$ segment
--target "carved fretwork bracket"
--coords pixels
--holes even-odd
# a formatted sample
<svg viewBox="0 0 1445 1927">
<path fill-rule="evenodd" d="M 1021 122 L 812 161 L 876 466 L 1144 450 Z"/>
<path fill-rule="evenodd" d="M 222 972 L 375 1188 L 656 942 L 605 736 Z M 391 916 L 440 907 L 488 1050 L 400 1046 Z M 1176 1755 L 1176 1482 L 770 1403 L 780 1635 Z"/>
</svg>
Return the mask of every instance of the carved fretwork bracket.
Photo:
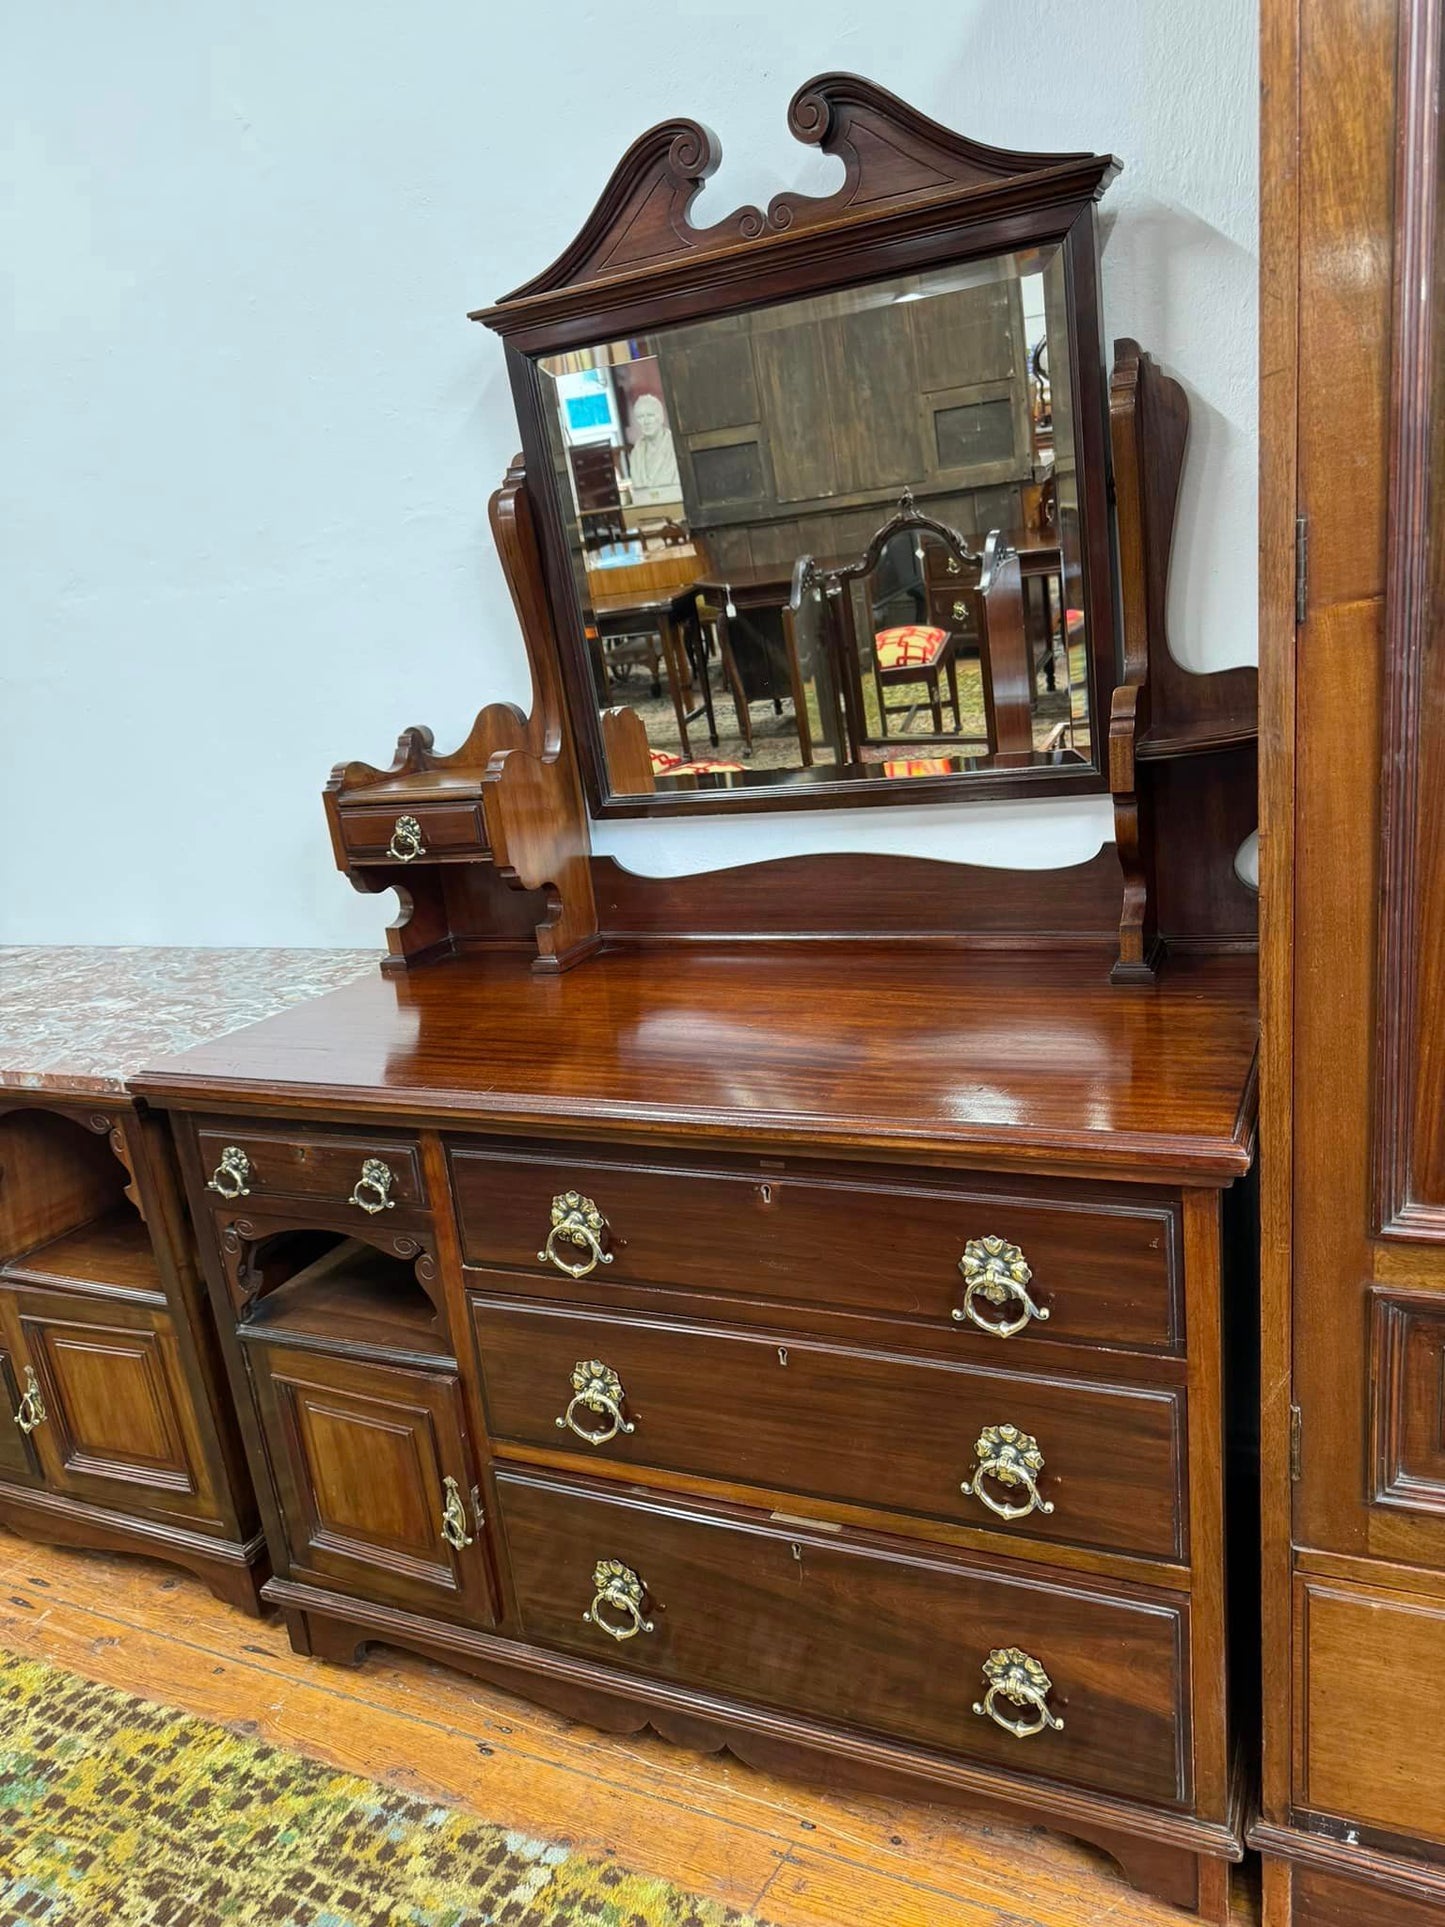
<svg viewBox="0 0 1445 1927">
<path fill-rule="evenodd" d="M 1197 675 L 1180 666 L 1168 648 L 1167 615 L 1170 556 L 1189 425 L 1188 396 L 1133 340 L 1117 340 L 1110 392 L 1111 437 L 1116 492 L 1123 663 L 1109 718 L 1108 770 L 1124 889 L 1114 982 L 1151 982 L 1169 949 L 1254 948 L 1257 929 L 1255 896 L 1235 875 L 1235 852 L 1257 822 L 1254 773 L 1257 726 L 1257 672 L 1251 667 Z"/>
<path fill-rule="evenodd" d="M 312 1217 L 304 1220 L 236 1218 L 221 1225 L 219 1239 L 222 1263 L 237 1310 L 238 1322 L 248 1323 L 263 1299 L 296 1273 L 296 1241 L 321 1229 Z M 436 1255 L 426 1237 L 404 1233 L 390 1234 L 359 1225 L 350 1229 L 348 1235 L 410 1264 L 416 1281 L 432 1304 L 440 1331 L 447 1330 L 447 1316 L 439 1282 Z"/>
<path fill-rule="evenodd" d="M 144 1223 L 146 1216 L 130 1148 L 122 1121 L 118 1118 L 107 1118 L 109 1147 L 128 1175 L 128 1182 L 125 1188 L 125 1195 Z"/>
</svg>

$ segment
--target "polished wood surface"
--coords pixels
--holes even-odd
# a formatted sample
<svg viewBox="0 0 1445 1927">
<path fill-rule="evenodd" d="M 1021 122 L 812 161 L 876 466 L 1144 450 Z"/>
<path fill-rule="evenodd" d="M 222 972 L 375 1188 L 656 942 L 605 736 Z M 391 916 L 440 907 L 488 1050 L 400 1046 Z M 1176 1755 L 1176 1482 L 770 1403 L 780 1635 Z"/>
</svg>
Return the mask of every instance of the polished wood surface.
<svg viewBox="0 0 1445 1927">
<path fill-rule="evenodd" d="M 502 1523 L 524 1633 L 532 1639 L 643 1671 L 994 1762 L 998 1767 L 1166 1801 L 1187 1800 L 1190 1753 L 1179 1668 L 1183 1637 L 1178 1602 L 1145 1601 L 1006 1577 L 993 1566 L 820 1534 L 803 1522 L 759 1523 L 508 1470 L 496 1475 Z M 992 1649 L 1017 1646 L 1042 1659 L 1055 1684 L 1048 1703 L 1064 1725 L 1022 1741 L 972 1709 L 988 1685 L 981 1670 Z M 647 1629 L 618 1642 L 584 1616 L 595 1591 L 591 1569 L 601 1559 L 618 1559 L 644 1582 Z"/>
<path fill-rule="evenodd" d="M 293 1651 L 279 1622 L 252 1621 L 217 1603 L 196 1582 L 144 1560 L 50 1550 L 0 1534 L 0 1638 L 8 1649 L 226 1724 L 243 1724 L 257 1737 L 541 1839 L 556 1841 L 759 1915 L 781 1927 L 1079 1927 L 1080 1921 L 1127 1920 L 1130 1927 L 1179 1927 L 1179 1911 L 1131 1890 L 1117 1869 L 1096 1851 L 1037 1826 L 905 1800 L 817 1790 L 722 1755 L 684 1753 L 652 1734 L 612 1737 L 416 1657 L 379 1648 L 361 1673 L 321 1665 Z M 1257 1919 L 1257 1898 L 1247 1877 L 1236 1885 L 1236 1927 Z"/>
<path fill-rule="evenodd" d="M 1445 1769 L 1435 1737 L 1445 1685 L 1445 1543 L 1439 1501 L 1437 1322 L 1445 1277 L 1427 1209 L 1411 1213 L 1412 1118 L 1421 1102 L 1438 1113 L 1438 1026 L 1430 1005 L 1430 857 L 1410 884 L 1410 848 L 1427 849 L 1438 812 L 1411 763 L 1423 620 L 1431 529 L 1421 489 L 1434 432 L 1429 354 L 1440 11 L 1418 0 L 1270 1 L 1264 15 L 1265 289 L 1264 667 L 1265 1095 L 1265 1250 L 1263 1311 L 1264 1727 L 1263 1817 L 1251 1833 L 1267 1857 L 1265 1916 L 1271 1927 L 1355 1920 L 1398 1926 L 1445 1917 L 1440 1851 Z M 1297 537 L 1308 565 L 1296 580 Z"/>
<path fill-rule="evenodd" d="M 489 1430 L 495 1448 L 567 1449 L 584 1472 L 588 1461 L 652 1467 L 930 1517 L 996 1532 L 999 1551 L 1016 1551 L 1019 1539 L 1072 1543 L 1175 1562 L 1184 1557 L 1187 1523 L 1175 1498 L 1183 1489 L 1183 1400 L 1181 1392 L 1092 1385 L 821 1344 L 790 1335 L 785 1343 L 750 1332 L 529 1305 L 476 1294 L 471 1301 Z M 979 1464 L 974 1445 L 984 1427 L 1004 1424 L 1036 1437 L 1045 1457 L 1037 1483 L 1043 1509 L 1007 1522 L 990 1512 L 969 1485 Z M 620 1379 L 626 1430 L 595 1444 L 558 1425 L 572 1398 L 575 1364 L 603 1360 Z M 986 1478 L 982 1489 L 998 1505 L 1025 1506 L 1024 1489 Z M 610 1419 L 578 1408 L 576 1427 L 602 1434 Z"/>
<path fill-rule="evenodd" d="M 615 942 L 655 942 L 673 938 L 726 940 L 744 932 L 781 937 L 885 937 L 977 948 L 1077 948 L 1112 945 L 1117 930 L 1121 888 L 1118 861 L 1111 845 L 1085 861 L 1038 873 L 901 855 L 824 852 L 675 877 L 650 877 L 630 871 L 613 858 L 592 859 L 601 928 Z"/>
<path fill-rule="evenodd" d="M 1380 975 L 1382 1032 L 1378 1060 L 1375 1217 L 1387 1235 L 1445 1241 L 1445 1143 L 1439 1095 L 1445 1075 L 1445 981 L 1436 962 L 1445 941 L 1445 877 L 1437 830 L 1445 776 L 1435 720 L 1442 697 L 1438 625 L 1445 544 L 1438 489 L 1445 421 L 1445 343 L 1437 317 L 1445 281 L 1441 226 L 1445 205 L 1438 132 L 1443 14 L 1437 0 L 1413 0 L 1404 8 L 1397 113 L 1399 152 L 1395 207 L 1396 273 L 1390 441 L 1390 496 L 1382 750 Z"/>
<path fill-rule="evenodd" d="M 268 1571 L 236 1423 L 222 1380 L 210 1314 L 201 1293 L 168 1131 L 125 1097 L 40 1088 L 6 1092 L 0 1102 L 0 1428 L 0 1518 L 20 1531 L 63 1543 L 150 1550 L 202 1574 L 219 1594 L 257 1611 L 257 1588 Z"/>
<path fill-rule="evenodd" d="M 1002 1344 L 962 1315 L 965 1290 L 959 1267 L 966 1241 L 1002 1232 L 1027 1252 L 1040 1318 L 1008 1344 L 1026 1354 L 1034 1335 L 1053 1343 L 1165 1352 L 1180 1346 L 1178 1211 L 1167 1198 L 993 1182 L 930 1183 L 920 1174 L 908 1179 L 753 1159 L 725 1165 L 604 1161 L 575 1150 L 538 1158 L 471 1144 L 452 1151 L 451 1162 L 464 1259 L 527 1289 L 526 1273 L 550 1285 L 558 1273 L 537 1251 L 554 1196 L 575 1189 L 594 1199 L 606 1219 L 608 1297 L 666 1286 L 743 1306 L 761 1298 L 789 1308 L 802 1325 L 816 1308 L 905 1320 L 959 1351 L 986 1352 Z M 897 1291 L 900 1275 L 910 1280 L 906 1298 Z"/>
<path fill-rule="evenodd" d="M 1437 1793 L 1445 1773 L 1445 1724 L 1441 1720 L 1440 1656 L 1445 1644 L 1445 1606 L 1423 1600 L 1302 1578 L 1296 1580 L 1296 1659 L 1302 1743 L 1296 1794 L 1301 1805 L 1374 1828 L 1396 1845 L 1412 1838 L 1429 1843 L 1445 1843 L 1445 1812 Z"/>
<path fill-rule="evenodd" d="M 296 1131 L 268 1133 L 248 1127 L 200 1130 L 197 1145 L 203 1163 L 230 1188 L 221 1164 L 226 1150 L 240 1150 L 247 1162 L 244 1196 L 250 1209 L 263 1209 L 271 1199 L 322 1199 L 339 1205 L 350 1199 L 369 1161 L 379 1161 L 387 1167 L 386 1209 L 425 1207 L 426 1194 L 414 1139 L 380 1132 L 355 1137 L 321 1132 Z M 208 1183 L 208 1204 L 227 1202 L 227 1192 Z"/>
<path fill-rule="evenodd" d="M 197 1118 L 175 1117 L 278 1574 L 269 1589 L 300 1652 L 347 1661 L 372 1640 L 400 1643 L 614 1731 L 653 1727 L 674 1741 L 865 1788 L 1034 1812 L 1099 1844 L 1146 1890 L 1222 1920 L 1239 1843 L 1241 1783 L 1231 1773 L 1226 1711 L 1220 1299 L 1248 1281 L 1224 1267 L 1218 1191 L 1134 1180 L 919 1169 L 720 1146 L 663 1153 L 656 1141 L 598 1152 L 471 1131 L 457 1118 L 421 1125 L 416 1145 L 429 1204 L 398 1234 L 333 1197 L 226 1202 L 209 1193 L 196 1135 L 243 1131 L 247 1117 L 215 1118 L 236 1096 L 215 1088 Z M 504 1518 L 506 1481 L 555 1492 L 582 1474 L 587 1516 L 658 1519 L 664 1560 L 682 1518 L 706 1529 L 706 1548 L 788 1544 L 789 1667 L 818 1672 L 819 1602 L 797 1591 L 795 1542 L 867 1583 L 844 1592 L 854 1642 L 867 1626 L 924 1678 L 926 1650 L 959 1616 L 927 1603 L 957 1573 L 999 1598 L 1053 1602 L 1037 1627 L 1117 1624 L 1108 1651 L 1150 1693 L 1121 1716 L 1143 1726 L 1125 1743 L 1112 1714 L 1063 1775 L 1004 1765 L 952 1722 L 949 1745 L 906 1738 L 882 1711 L 855 1729 L 784 1674 L 776 1705 L 760 1694 L 752 1662 L 714 1676 L 688 1648 L 679 1671 L 638 1671 L 577 1637 L 528 1625 L 523 1587 L 561 1569 L 549 1553 L 521 1572 Z M 977 1434 L 963 1385 L 1029 1400 L 1022 1414 L 1042 1432 L 1056 1536 L 1013 1522 L 967 1523 L 957 1496 Z M 549 1352 L 531 1333 L 539 1319 L 561 1333 L 552 1376 L 567 1386 L 582 1357 L 627 1331 L 645 1388 L 623 1407 L 645 1449 L 621 1464 L 560 1429 L 557 1387 L 527 1407 Z M 979 1204 L 1031 1239 L 1043 1320 L 1005 1339 L 959 1321 L 958 1255 Z M 623 1214 L 599 1227 L 610 1261 L 579 1278 L 537 1262 L 558 1184 L 631 1184 Z M 698 1610 L 754 1644 L 711 1552 L 684 1562 Z M 445 1582 L 451 1557 L 441 1533 L 448 1477 L 456 1483 L 465 1555 L 495 1592 Z M 748 1228 L 776 1213 L 788 1231 L 775 1250 Z M 1159 1779 L 1166 1688 L 1175 1778 Z M 761 1425 L 757 1382 L 765 1369 L 776 1391 Z M 1162 1618 L 1172 1629 L 1166 1673 L 1154 1637 Z M 399 1135 L 388 1096 L 372 1094 L 373 1110 Z M 391 994 L 431 979 L 377 980 Z M 1099 1678 L 1070 1631 L 1082 1676 Z M 897 1238 L 917 1213 L 912 1254 Z M 261 1138 L 287 1132 L 262 1112 Z M 857 1443 L 855 1484 L 841 1441 Z M 1092 1343 L 1081 1314 L 1099 1306 Z"/>
<path fill-rule="evenodd" d="M 146 1227 L 136 1212 L 122 1205 L 45 1243 L 26 1249 L 0 1267 L 0 1279 L 82 1290 L 98 1295 L 123 1297 L 136 1302 L 165 1303 L 165 1286 Z"/>
<path fill-rule="evenodd" d="M 1110 985 L 1097 953 L 943 956 L 927 946 L 680 946 L 662 962 L 646 950 L 614 951 L 554 983 L 500 959 L 457 959 L 405 978 L 366 980 L 141 1075 L 137 1087 L 173 1106 L 203 1107 L 218 1100 L 338 1116 L 382 1107 L 389 1117 L 464 1121 L 475 1128 L 607 1129 L 611 1137 L 711 1138 L 905 1157 L 925 1150 L 932 1158 L 1227 1182 L 1248 1168 L 1253 1127 L 1252 1066 L 1256 1041 L 1252 957 L 1182 958 L 1156 985 L 1125 996 Z"/>
<path fill-rule="evenodd" d="M 32 1435 L 52 1488 L 100 1503 L 194 1520 L 214 1517 L 214 1497 L 209 1491 L 171 1321 L 162 1314 L 127 1305 L 80 1301 L 67 1294 L 22 1290 L 6 1294 L 3 1312 L 17 1346 L 33 1364 L 47 1416 Z"/>
<path fill-rule="evenodd" d="M 463 1431 L 457 1380 L 447 1373 L 429 1374 L 248 1340 L 247 1356 L 263 1424 L 282 1455 L 274 1466 L 292 1573 L 322 1585 L 419 1610 L 491 1621 L 489 1589 L 471 1496 L 475 1478 Z M 439 1535 L 449 1476 L 460 1493 L 467 1544 L 455 1549 Z"/>
</svg>

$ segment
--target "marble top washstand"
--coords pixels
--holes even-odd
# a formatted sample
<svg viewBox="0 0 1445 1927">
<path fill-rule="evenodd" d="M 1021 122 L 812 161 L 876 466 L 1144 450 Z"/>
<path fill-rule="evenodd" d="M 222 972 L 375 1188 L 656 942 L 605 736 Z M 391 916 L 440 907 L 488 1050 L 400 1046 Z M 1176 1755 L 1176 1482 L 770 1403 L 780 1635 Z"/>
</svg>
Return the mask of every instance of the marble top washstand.
<svg viewBox="0 0 1445 1927">
<path fill-rule="evenodd" d="M 209 1042 L 340 987 L 377 969 L 377 954 L 363 950 L 119 946 L 0 946 L 0 1089 L 39 1090 L 91 1095 L 124 1094 L 130 1077 L 148 1062 Z"/>
</svg>

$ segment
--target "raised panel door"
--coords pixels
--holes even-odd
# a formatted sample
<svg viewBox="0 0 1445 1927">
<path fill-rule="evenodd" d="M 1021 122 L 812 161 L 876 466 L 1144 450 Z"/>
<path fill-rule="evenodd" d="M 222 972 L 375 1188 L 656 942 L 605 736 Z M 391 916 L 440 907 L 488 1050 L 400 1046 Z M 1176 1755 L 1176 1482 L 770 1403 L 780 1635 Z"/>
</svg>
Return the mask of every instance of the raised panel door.
<svg viewBox="0 0 1445 1927">
<path fill-rule="evenodd" d="M 491 1624 L 493 1615 L 482 1542 L 480 1502 L 462 1424 L 458 1381 L 451 1373 L 418 1371 L 248 1340 L 246 1351 L 264 1432 L 268 1438 L 292 1577 L 414 1611 Z"/>
<path fill-rule="evenodd" d="M 186 1517 L 214 1515 L 214 1494 L 170 1316 L 153 1308 L 32 1290 L 16 1290 L 11 1301 L 19 1343 L 15 1364 L 21 1376 L 32 1371 L 43 1416 L 29 1435 L 47 1482 L 53 1490 L 95 1503 Z"/>
</svg>

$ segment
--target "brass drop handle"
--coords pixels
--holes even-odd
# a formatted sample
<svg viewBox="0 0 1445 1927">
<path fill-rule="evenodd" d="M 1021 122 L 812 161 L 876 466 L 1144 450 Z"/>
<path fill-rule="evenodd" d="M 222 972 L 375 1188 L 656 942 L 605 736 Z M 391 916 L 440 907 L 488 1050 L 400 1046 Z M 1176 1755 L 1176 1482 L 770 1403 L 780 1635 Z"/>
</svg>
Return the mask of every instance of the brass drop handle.
<svg viewBox="0 0 1445 1927">
<path fill-rule="evenodd" d="M 961 599 L 953 601 L 952 614 L 955 621 L 961 622 L 966 620 L 969 613 L 968 604 Z"/>
<path fill-rule="evenodd" d="M 394 1174 L 386 1163 L 378 1159 L 365 1159 L 360 1174 L 348 1201 L 372 1216 L 385 1209 L 394 1208 L 395 1202 L 388 1194 L 394 1181 Z"/>
<path fill-rule="evenodd" d="M 1035 1510 L 1047 1515 L 1055 1510 L 1053 1503 L 1042 1498 L 1036 1480 L 1044 1466 L 1044 1458 L 1035 1438 L 1010 1424 L 985 1427 L 975 1445 L 977 1464 L 971 1479 L 964 1482 L 961 1490 L 977 1499 L 1001 1519 L 1012 1521 L 1026 1517 Z M 990 1477 L 1006 1488 L 1022 1488 L 1027 1494 L 1027 1503 L 1013 1504 L 995 1499 L 985 1483 Z"/>
<path fill-rule="evenodd" d="M 964 1301 L 950 1313 L 954 1322 L 972 1321 L 980 1330 L 1000 1338 L 1008 1338 L 1023 1330 L 1031 1320 L 1048 1321 L 1050 1310 L 1035 1303 L 1027 1289 L 1033 1274 L 1020 1248 L 999 1237 L 988 1235 L 968 1241 L 958 1266 L 966 1283 Z M 1021 1307 L 1016 1318 L 997 1320 L 984 1316 L 979 1307 L 980 1301 L 1002 1308 L 1012 1302 Z"/>
<path fill-rule="evenodd" d="M 642 1632 L 651 1633 L 654 1629 L 653 1621 L 643 1618 L 644 1586 L 636 1573 L 615 1559 L 598 1561 L 593 1573 L 594 1597 L 583 1618 L 619 1642 L 629 1639 Z M 622 1615 L 621 1622 L 603 1616 L 604 1609 Z"/>
<path fill-rule="evenodd" d="M 607 1222 L 593 1201 L 574 1190 L 554 1197 L 551 1208 L 551 1225 L 545 1245 L 537 1254 L 538 1262 L 549 1262 L 565 1274 L 575 1279 L 588 1275 L 599 1264 L 613 1263 L 612 1254 L 602 1248 L 601 1237 L 608 1229 Z M 558 1253 L 558 1243 L 579 1247 L 589 1253 L 584 1262 L 573 1265 Z"/>
<path fill-rule="evenodd" d="M 416 817 L 406 814 L 397 818 L 387 847 L 389 855 L 399 862 L 408 863 L 425 854 L 421 825 Z"/>
<path fill-rule="evenodd" d="M 618 1374 L 600 1361 L 577 1361 L 571 1375 L 574 1394 L 565 1411 L 555 1422 L 558 1429 L 568 1429 L 591 1445 L 600 1446 L 620 1434 L 631 1435 L 635 1430 L 635 1424 L 625 1418 L 622 1408 L 624 1393 Z M 587 1410 L 609 1420 L 607 1427 L 591 1427 L 579 1424 L 576 1416 L 579 1410 Z"/>
<path fill-rule="evenodd" d="M 34 1369 L 28 1365 L 25 1369 L 26 1388 L 22 1395 L 17 1409 L 13 1416 L 15 1423 L 21 1432 L 28 1436 L 48 1417 Z"/>
<path fill-rule="evenodd" d="M 220 1160 L 205 1188 L 217 1193 L 229 1201 L 250 1195 L 247 1181 L 251 1171 L 250 1161 L 246 1153 L 239 1146 L 229 1145 L 223 1148 Z"/>
<path fill-rule="evenodd" d="M 453 1549 L 459 1552 L 474 1542 L 467 1531 L 467 1518 L 457 1481 L 449 1476 L 444 1479 L 444 1503 L 441 1527 L 441 1535 Z"/>
<path fill-rule="evenodd" d="M 1053 1683 L 1039 1661 L 1017 1648 L 991 1650 L 981 1670 L 988 1687 L 983 1700 L 972 1705 L 974 1713 L 988 1718 L 1015 1738 L 1026 1739 L 1050 1729 L 1063 1731 L 1064 1721 L 1048 1707 L 1047 1698 Z M 1000 1699 L 1016 1707 L 1032 1709 L 1033 1718 L 1012 1720 L 999 1710 Z"/>
</svg>

